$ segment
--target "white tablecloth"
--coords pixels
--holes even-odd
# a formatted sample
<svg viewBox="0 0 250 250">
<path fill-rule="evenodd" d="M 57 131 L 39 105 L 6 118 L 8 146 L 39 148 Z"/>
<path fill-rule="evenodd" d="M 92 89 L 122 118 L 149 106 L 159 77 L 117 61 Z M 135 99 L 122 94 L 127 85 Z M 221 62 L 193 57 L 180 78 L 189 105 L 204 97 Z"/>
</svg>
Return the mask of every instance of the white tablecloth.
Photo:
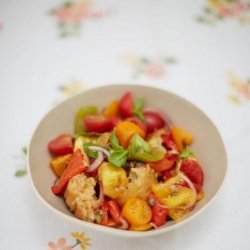
<svg viewBox="0 0 250 250">
<path fill-rule="evenodd" d="M 1 162 L 0 187 L 0 249 L 96 249 L 107 250 L 120 249 L 153 250 L 164 249 L 249 249 L 250 216 L 249 183 L 250 169 L 249 163 L 250 119 L 250 1 L 203 0 L 191 1 L 137 0 L 117 1 L 113 0 L 73 1 L 58 1 L 1 0 L 0 5 L 0 115 L 1 119 L 0 140 L 0 156 Z M 113 237 L 100 234 L 64 220 L 45 207 L 38 199 L 34 193 L 26 173 L 25 148 L 28 144 L 34 128 L 45 113 L 59 101 L 81 90 L 109 83 L 121 83 L 119 82 L 144 83 L 172 91 L 189 99 L 207 113 L 220 130 L 227 148 L 228 156 L 228 177 L 221 193 L 209 208 L 195 220 L 174 231 L 156 237 L 136 240 Z M 77 237 L 83 243 L 73 246 Z"/>
</svg>

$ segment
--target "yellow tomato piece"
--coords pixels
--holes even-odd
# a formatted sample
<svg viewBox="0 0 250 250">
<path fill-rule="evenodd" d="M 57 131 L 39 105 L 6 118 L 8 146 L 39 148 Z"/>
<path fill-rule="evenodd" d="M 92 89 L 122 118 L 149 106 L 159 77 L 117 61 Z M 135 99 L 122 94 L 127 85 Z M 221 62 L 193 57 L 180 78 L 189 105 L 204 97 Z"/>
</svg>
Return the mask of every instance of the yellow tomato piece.
<svg viewBox="0 0 250 250">
<path fill-rule="evenodd" d="M 116 167 L 107 162 L 103 162 L 98 171 L 98 177 L 101 182 L 102 182 L 104 194 L 114 199 L 118 197 L 120 193 L 125 191 L 126 186 L 128 182 L 128 179 L 126 175 L 126 171 L 122 168 Z"/>
<path fill-rule="evenodd" d="M 150 221 L 152 217 L 152 212 L 150 207 L 147 203 L 147 202 L 141 199 L 137 198 L 131 198 L 129 199 L 128 199 L 122 209 L 122 214 L 123 216 L 131 225 L 136 226 L 142 226 L 150 222 Z"/>
<path fill-rule="evenodd" d="M 119 106 L 119 102 L 117 100 L 113 100 L 105 109 L 103 113 L 105 116 L 109 117 L 116 116 L 118 114 Z"/>
<path fill-rule="evenodd" d="M 60 156 L 50 161 L 50 165 L 55 174 L 59 177 L 60 177 L 66 168 L 71 158 L 72 154 L 66 154 L 68 155 Z"/>
<path fill-rule="evenodd" d="M 189 213 L 189 210 L 187 209 L 169 209 L 168 214 L 169 217 L 175 221 L 178 221 L 179 220 Z"/>
<path fill-rule="evenodd" d="M 179 151 L 182 152 L 184 148 L 185 145 L 190 145 L 192 143 L 193 139 L 193 134 L 188 131 L 184 129 L 178 128 L 174 126 L 172 130 L 172 134 L 174 141 L 176 144 Z"/>
<path fill-rule="evenodd" d="M 129 229 L 132 231 L 146 231 L 152 228 L 153 227 L 152 224 L 148 223 L 146 224 L 141 226 L 137 226 L 131 225 Z"/>
<path fill-rule="evenodd" d="M 165 205 L 170 208 L 177 208 L 181 206 L 184 206 L 190 202 L 193 198 L 193 191 L 190 189 L 185 187 L 179 186 L 172 189 L 170 195 L 169 195 L 166 197 L 160 198 L 160 201 Z"/>
<path fill-rule="evenodd" d="M 136 133 L 140 135 L 143 139 L 145 136 L 145 132 L 139 127 L 135 124 L 131 122 L 127 121 L 123 121 L 119 123 L 116 128 L 116 134 L 118 138 L 120 145 L 124 147 L 124 148 L 128 148 L 127 147 L 132 136 Z"/>
<path fill-rule="evenodd" d="M 165 183 L 156 183 L 158 184 L 153 184 L 151 188 L 152 188 L 152 190 L 159 199 L 162 198 L 164 198 L 168 196 L 169 194 L 170 196 L 171 190 Z"/>
<path fill-rule="evenodd" d="M 170 195 L 171 195 L 172 190 L 171 185 L 176 185 L 183 184 L 183 180 L 180 176 L 176 175 L 176 176 L 170 178 L 163 183 L 157 183 L 152 185 L 152 190 L 158 198 L 165 198 Z"/>
</svg>

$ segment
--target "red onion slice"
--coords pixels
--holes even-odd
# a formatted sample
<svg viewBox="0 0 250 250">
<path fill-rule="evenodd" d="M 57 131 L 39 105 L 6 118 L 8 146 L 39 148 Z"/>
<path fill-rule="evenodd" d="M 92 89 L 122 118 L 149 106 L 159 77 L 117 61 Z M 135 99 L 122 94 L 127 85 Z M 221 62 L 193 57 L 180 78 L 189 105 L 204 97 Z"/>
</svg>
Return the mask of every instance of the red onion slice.
<svg viewBox="0 0 250 250">
<path fill-rule="evenodd" d="M 191 207 L 194 206 L 195 202 L 196 204 L 197 196 L 197 192 L 191 180 L 185 175 L 181 172 L 179 172 L 178 175 L 179 176 L 185 181 L 193 192 L 193 199 L 185 206 L 178 207 L 181 209 L 186 209 Z"/>
<path fill-rule="evenodd" d="M 98 150 L 98 155 L 96 159 L 94 161 L 89 167 L 86 171 L 88 173 L 90 173 L 94 171 L 100 166 L 104 159 L 103 153 L 99 151 Z"/>
<path fill-rule="evenodd" d="M 129 228 L 129 225 L 127 221 L 122 217 L 119 218 L 119 219 L 121 223 L 121 226 L 118 227 L 119 229 L 126 230 Z"/>
<path fill-rule="evenodd" d="M 154 229 L 158 229 L 158 227 L 154 224 L 156 223 L 151 222 L 149 223 Z"/>
<path fill-rule="evenodd" d="M 173 123 L 171 119 L 170 119 L 168 115 L 161 111 L 151 108 L 145 108 L 144 107 L 143 112 L 151 112 L 156 114 L 162 118 L 166 123 L 169 128 L 172 129 L 173 125 Z"/>
<path fill-rule="evenodd" d="M 88 148 L 91 150 L 95 151 L 99 151 L 103 153 L 108 157 L 110 154 L 110 152 L 104 148 L 97 146 L 89 146 Z"/>
</svg>

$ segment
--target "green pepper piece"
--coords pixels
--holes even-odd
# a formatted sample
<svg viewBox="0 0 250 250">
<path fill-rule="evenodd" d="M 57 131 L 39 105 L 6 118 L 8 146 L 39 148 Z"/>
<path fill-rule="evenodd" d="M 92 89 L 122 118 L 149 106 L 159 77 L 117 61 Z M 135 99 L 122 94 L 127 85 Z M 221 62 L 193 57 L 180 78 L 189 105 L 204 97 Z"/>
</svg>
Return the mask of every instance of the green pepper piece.
<svg viewBox="0 0 250 250">
<path fill-rule="evenodd" d="M 134 134 L 131 139 L 130 142 L 128 149 L 128 159 L 133 160 L 138 160 L 144 162 L 152 162 L 161 160 L 164 156 L 164 153 L 152 147 L 144 140 L 138 134 Z"/>
<path fill-rule="evenodd" d="M 83 118 L 86 114 L 87 115 L 97 114 L 98 110 L 96 106 L 87 106 L 89 107 L 80 108 L 76 116 L 75 121 L 75 134 L 80 134 L 86 132 L 86 129 L 83 123 Z"/>
</svg>

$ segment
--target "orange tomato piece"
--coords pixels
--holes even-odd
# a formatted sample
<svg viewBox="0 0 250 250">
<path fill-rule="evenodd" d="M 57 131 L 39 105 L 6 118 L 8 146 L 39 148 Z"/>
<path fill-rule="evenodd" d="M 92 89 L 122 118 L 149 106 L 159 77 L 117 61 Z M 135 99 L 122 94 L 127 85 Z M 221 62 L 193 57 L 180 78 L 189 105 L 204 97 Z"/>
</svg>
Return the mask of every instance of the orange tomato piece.
<svg viewBox="0 0 250 250">
<path fill-rule="evenodd" d="M 72 156 L 72 154 L 66 154 L 68 155 L 60 156 L 55 158 L 50 161 L 50 165 L 52 169 L 57 176 L 58 177 L 60 177 L 66 168 Z"/>
<path fill-rule="evenodd" d="M 147 202 L 142 199 L 138 198 L 131 198 L 127 200 L 122 209 L 122 216 L 132 225 L 138 227 L 143 226 L 150 222 L 152 217 L 152 212 L 150 207 L 147 203 Z"/>
<path fill-rule="evenodd" d="M 145 132 L 138 126 L 132 122 L 128 121 L 123 121 L 119 123 L 116 128 L 116 135 L 118 138 L 120 145 L 124 147 L 124 148 L 128 148 L 127 147 L 132 136 L 136 133 L 140 135 L 143 139 L 145 136 Z"/>
<path fill-rule="evenodd" d="M 181 153 L 183 150 L 185 145 L 190 145 L 192 143 L 193 139 L 193 135 L 189 131 L 179 128 L 178 128 L 174 126 L 172 130 L 172 136 L 174 141 L 177 146 L 178 149 Z"/>
<path fill-rule="evenodd" d="M 103 113 L 105 116 L 110 117 L 117 116 L 117 115 L 119 111 L 119 102 L 117 100 L 113 100 L 105 109 Z"/>
</svg>

